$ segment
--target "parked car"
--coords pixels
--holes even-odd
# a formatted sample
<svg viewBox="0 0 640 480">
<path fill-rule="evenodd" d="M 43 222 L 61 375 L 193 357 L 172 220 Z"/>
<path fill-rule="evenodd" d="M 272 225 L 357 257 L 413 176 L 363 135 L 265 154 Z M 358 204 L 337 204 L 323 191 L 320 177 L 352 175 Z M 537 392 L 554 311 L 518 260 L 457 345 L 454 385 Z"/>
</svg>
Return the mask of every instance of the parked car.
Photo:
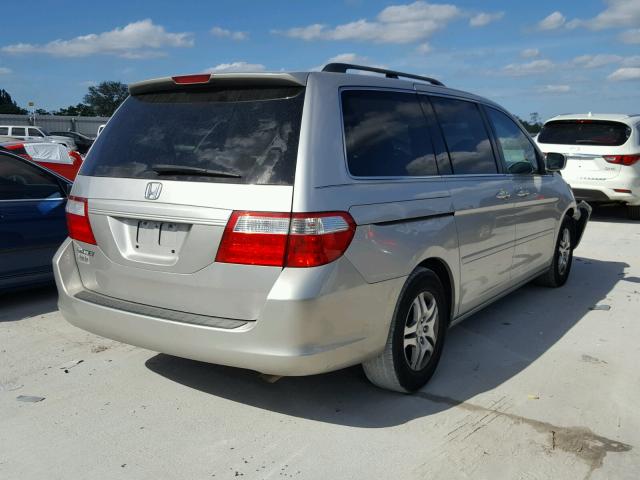
<svg viewBox="0 0 640 480">
<path fill-rule="evenodd" d="M 67 235 L 65 212 L 66 197 L 71 185 L 69 181 L 54 173 L 15 154 L 5 151 L 0 151 L 0 291 L 45 283 L 53 281 L 52 260 L 54 254 Z"/>
<path fill-rule="evenodd" d="M 10 142 L 0 143 L 0 151 L 4 150 L 9 151 L 49 169 L 71 181 L 75 179 L 83 161 L 82 157 L 78 152 L 69 150 L 66 146 L 57 143 L 41 142 L 30 143 L 18 141 Z"/>
<path fill-rule="evenodd" d="M 69 322 L 94 333 L 169 354 L 280 375 L 310 375 L 361 363 L 369 379 L 378 386 L 404 392 L 419 389 L 432 375 L 440 357 L 448 327 L 533 279 L 556 288 L 567 282 L 575 249 L 590 215 L 589 205 L 576 203 L 570 189 L 557 172 L 564 166 L 564 156 L 551 153 L 544 157 L 515 118 L 497 104 L 474 95 L 446 88 L 436 80 L 388 70 L 332 63 L 321 72 L 200 75 L 163 78 L 130 85 L 130 95 L 96 141 L 75 182 L 67 207 L 70 236 L 53 259 L 61 313 Z M 348 70 L 380 73 L 384 76 L 348 74 Z"/>
<path fill-rule="evenodd" d="M 0 126 L 0 135 L 4 135 L 20 139 L 21 140 L 31 142 L 47 142 L 63 144 L 68 148 L 73 151 L 77 150 L 77 146 L 72 138 L 65 136 L 50 135 L 48 132 L 40 127 L 34 126 Z"/>
<path fill-rule="evenodd" d="M 89 149 L 93 143 L 96 137 L 92 137 L 76 132 L 71 131 L 63 132 L 58 132 L 49 132 L 53 135 L 58 136 L 68 137 L 72 139 L 75 143 L 77 147 L 77 151 L 82 154 L 86 154 Z"/>
<path fill-rule="evenodd" d="M 593 203 L 617 202 L 626 205 L 630 219 L 640 220 L 640 114 L 587 114 L 558 115 L 545 123 L 536 141 L 543 152 L 553 151 L 563 153 L 567 158 L 567 167 L 563 172 L 563 177 L 571 186 L 576 198 Z"/>
</svg>

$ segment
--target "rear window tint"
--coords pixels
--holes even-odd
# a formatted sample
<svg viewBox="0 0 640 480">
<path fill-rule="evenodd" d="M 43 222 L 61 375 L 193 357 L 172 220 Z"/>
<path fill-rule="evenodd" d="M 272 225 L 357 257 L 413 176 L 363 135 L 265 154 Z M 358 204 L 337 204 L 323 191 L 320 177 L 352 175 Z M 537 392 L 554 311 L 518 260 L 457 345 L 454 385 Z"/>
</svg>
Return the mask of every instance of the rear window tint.
<svg viewBox="0 0 640 480">
<path fill-rule="evenodd" d="M 143 94 L 129 97 L 113 117 L 95 142 L 90 153 L 81 170 L 81 175 L 115 177 L 236 183 L 292 185 L 294 178 L 304 94 L 302 87 L 280 88 L 265 88 L 189 90 Z M 205 169 L 211 172 L 220 172 L 220 176 L 194 174 L 193 169 Z"/>
<path fill-rule="evenodd" d="M 620 122 L 592 120 L 560 120 L 548 122 L 544 125 L 537 139 L 538 143 L 574 145 L 617 146 L 622 145 L 626 142 L 632 131 L 630 127 Z"/>
<path fill-rule="evenodd" d="M 361 91 L 347 90 L 342 93 L 342 105 L 348 166 L 351 174 L 355 176 L 371 177 L 384 176 L 421 176 L 434 175 L 438 173 L 427 124 L 416 94 L 378 91 Z"/>
<path fill-rule="evenodd" d="M 438 97 L 432 97 L 431 100 L 440 123 L 450 156 L 454 174 L 492 174 L 497 173 L 497 166 L 489 136 L 477 104 L 471 102 L 448 98 Z"/>
</svg>

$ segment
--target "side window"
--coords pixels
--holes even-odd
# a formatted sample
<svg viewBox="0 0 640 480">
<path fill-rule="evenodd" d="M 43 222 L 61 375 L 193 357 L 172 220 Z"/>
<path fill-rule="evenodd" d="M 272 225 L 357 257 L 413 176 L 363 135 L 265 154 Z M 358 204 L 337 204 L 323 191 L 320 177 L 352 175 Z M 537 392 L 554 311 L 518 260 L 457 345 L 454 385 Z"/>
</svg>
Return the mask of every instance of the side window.
<svg viewBox="0 0 640 480">
<path fill-rule="evenodd" d="M 449 98 L 437 97 L 432 97 L 431 100 L 437 115 L 450 155 L 454 174 L 494 174 L 498 172 L 491 142 L 480 111 L 478 105 L 472 102 Z"/>
<path fill-rule="evenodd" d="M 44 137 L 44 136 L 38 129 L 32 128 L 28 128 L 29 136 L 40 137 Z"/>
<path fill-rule="evenodd" d="M 8 135 L 8 131 L 9 131 L 8 127 L 0 127 L 0 135 L 4 135 L 4 136 Z"/>
<path fill-rule="evenodd" d="M 22 127 L 14 127 L 13 126 L 11 135 L 14 136 L 24 136 L 26 135 L 25 131 L 26 129 Z"/>
<path fill-rule="evenodd" d="M 490 107 L 486 107 L 486 111 L 495 131 L 498 143 L 503 155 L 508 173 L 517 174 L 529 174 L 539 171 L 535 149 L 530 141 L 513 120 L 503 113 Z"/>
<path fill-rule="evenodd" d="M 438 172 L 428 127 L 416 94 L 408 93 L 363 90 L 364 91 L 347 90 L 342 93 L 342 104 L 348 167 L 351 175 L 364 177 L 379 176 L 418 176 L 437 175 Z"/>
<path fill-rule="evenodd" d="M 0 200 L 42 199 L 51 198 L 59 198 L 63 196 L 60 186 L 54 178 L 32 165 L 20 160 L 4 155 L 0 154 Z"/>
</svg>

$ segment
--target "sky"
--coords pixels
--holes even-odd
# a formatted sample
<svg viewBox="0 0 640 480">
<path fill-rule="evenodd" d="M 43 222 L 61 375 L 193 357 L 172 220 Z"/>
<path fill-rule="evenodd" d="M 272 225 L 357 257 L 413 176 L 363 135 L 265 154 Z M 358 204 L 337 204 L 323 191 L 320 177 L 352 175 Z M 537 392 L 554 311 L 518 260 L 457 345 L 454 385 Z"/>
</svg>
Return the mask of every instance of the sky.
<svg viewBox="0 0 640 480">
<path fill-rule="evenodd" d="M 5 21 L 0 32 L 0 88 L 5 88 L 22 107 L 34 101 L 36 108 L 55 109 L 81 102 L 89 86 L 108 79 L 128 83 L 161 76 L 201 72 L 250 71 L 297 71 L 315 69 L 332 60 L 379 66 L 438 78 L 447 85 L 488 97 L 525 119 L 537 111 L 543 120 L 557 114 L 575 112 L 640 113 L 640 0 L 580 0 L 564 1 L 462 0 L 413 2 L 353 0 L 294 1 L 222 0 L 213 1 L 113 0 L 105 2 L 32 0 L 27 8 L 20 2 L 4 2 L 2 10 Z"/>
</svg>

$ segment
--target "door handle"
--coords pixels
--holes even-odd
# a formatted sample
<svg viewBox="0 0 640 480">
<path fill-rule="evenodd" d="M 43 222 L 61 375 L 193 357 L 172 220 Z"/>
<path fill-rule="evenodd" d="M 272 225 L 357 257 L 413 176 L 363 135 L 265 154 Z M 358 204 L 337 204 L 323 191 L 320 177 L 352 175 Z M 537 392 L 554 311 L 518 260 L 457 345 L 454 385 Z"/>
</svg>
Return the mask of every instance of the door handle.
<svg viewBox="0 0 640 480">
<path fill-rule="evenodd" d="M 511 197 L 510 193 L 505 190 L 501 190 L 496 194 L 496 198 L 499 199 L 506 200 L 510 198 Z"/>
<path fill-rule="evenodd" d="M 530 192 L 525 190 L 521 190 L 517 192 L 517 196 L 520 197 L 525 197 L 531 194 L 530 193 Z"/>
</svg>

